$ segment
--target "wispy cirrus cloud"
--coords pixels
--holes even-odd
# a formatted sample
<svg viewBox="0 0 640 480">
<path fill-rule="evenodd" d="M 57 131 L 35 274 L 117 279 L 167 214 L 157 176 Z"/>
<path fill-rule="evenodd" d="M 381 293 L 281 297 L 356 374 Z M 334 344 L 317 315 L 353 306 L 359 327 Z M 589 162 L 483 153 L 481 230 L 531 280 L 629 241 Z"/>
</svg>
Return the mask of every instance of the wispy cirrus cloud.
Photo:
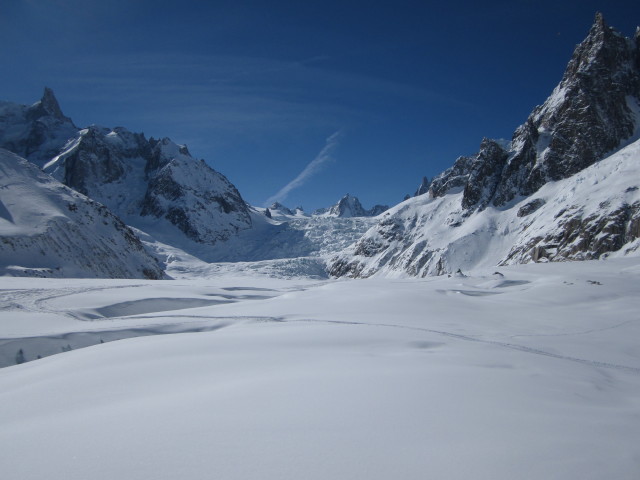
<svg viewBox="0 0 640 480">
<path fill-rule="evenodd" d="M 332 159 L 331 154 L 333 150 L 337 147 L 342 136 L 342 131 L 338 130 L 326 139 L 325 145 L 315 158 L 306 166 L 300 174 L 282 188 L 274 195 L 270 197 L 264 202 L 265 206 L 269 205 L 277 201 L 283 201 L 291 191 L 304 185 L 314 174 L 318 172 L 325 163 Z"/>
</svg>

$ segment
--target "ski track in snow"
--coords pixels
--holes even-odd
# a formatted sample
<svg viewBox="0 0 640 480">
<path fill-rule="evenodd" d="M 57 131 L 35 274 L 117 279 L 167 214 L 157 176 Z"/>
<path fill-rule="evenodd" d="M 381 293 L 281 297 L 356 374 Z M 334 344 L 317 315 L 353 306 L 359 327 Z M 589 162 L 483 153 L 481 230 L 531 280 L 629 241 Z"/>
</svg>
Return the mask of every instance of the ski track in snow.
<svg viewBox="0 0 640 480">
<path fill-rule="evenodd" d="M 16 345 L 44 339 L 63 341 L 86 336 L 79 348 L 102 342 L 104 336 L 109 341 L 139 336 L 211 331 L 241 322 L 301 322 L 369 326 L 402 329 L 442 336 L 463 341 L 480 343 L 560 360 L 569 361 L 598 368 L 613 369 L 639 375 L 640 367 L 626 365 L 551 352 L 535 346 L 528 346 L 444 330 L 399 324 L 311 318 L 291 318 L 287 315 L 217 315 L 198 312 L 188 313 L 190 309 L 241 302 L 261 301 L 291 293 L 309 291 L 327 284 L 327 282 L 314 282 L 304 286 L 285 284 L 273 289 L 249 285 L 199 286 L 192 297 L 184 296 L 191 290 L 183 285 L 170 297 L 158 296 L 159 291 L 145 292 L 150 283 L 133 283 L 124 285 L 117 284 L 90 286 L 57 286 L 50 288 L 9 288 L 1 290 L 0 312 L 20 311 L 61 316 L 80 322 L 75 330 L 63 332 L 43 329 L 37 335 L 3 336 L 0 340 L 4 346 L 5 356 L 10 358 Z M 532 281 L 517 279 L 488 279 L 462 277 L 460 286 L 433 289 L 437 294 L 483 298 L 515 292 L 519 294 L 533 287 Z M 509 339 L 544 337 L 572 337 L 617 329 L 635 322 L 634 318 L 613 325 L 560 333 L 539 333 L 508 335 Z M 88 295 L 104 299 L 95 307 L 61 306 L 61 299 L 84 298 Z M 132 299 L 117 301 L 120 297 L 119 291 Z M 93 326 L 88 329 L 79 326 L 89 321 Z M 93 343 L 89 342 L 88 337 L 93 337 Z"/>
<path fill-rule="evenodd" d="M 506 348 L 526 353 L 550 357 L 562 360 L 574 362 L 594 367 L 613 369 L 637 375 L 640 375 L 640 367 L 633 367 L 598 361 L 562 355 L 534 348 L 521 345 L 493 340 L 483 339 L 473 336 L 454 333 L 450 332 L 410 326 L 390 324 L 380 324 L 356 322 L 351 322 L 331 320 L 316 320 L 309 319 L 305 320 L 292 320 L 300 322 L 320 323 L 354 325 L 373 326 L 403 329 L 424 332 L 443 336 L 460 340 L 479 343 Z M 556 336 L 568 336 L 584 334 L 589 332 L 581 332 L 573 334 L 562 334 Z M 610 328 L 618 328 L 621 324 Z"/>
</svg>

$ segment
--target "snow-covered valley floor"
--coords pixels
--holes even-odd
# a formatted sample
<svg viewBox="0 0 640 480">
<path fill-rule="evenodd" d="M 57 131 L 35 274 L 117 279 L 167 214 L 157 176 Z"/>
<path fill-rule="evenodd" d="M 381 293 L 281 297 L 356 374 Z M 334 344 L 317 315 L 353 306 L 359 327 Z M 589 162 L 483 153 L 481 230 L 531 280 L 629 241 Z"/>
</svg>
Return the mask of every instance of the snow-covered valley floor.
<svg viewBox="0 0 640 480">
<path fill-rule="evenodd" d="M 0 278 L 0 362 L 7 367 L 0 370 L 0 464 L 3 478 L 26 479 L 434 479 L 638 479 L 640 459 L 640 257 L 592 262 L 527 265 L 475 273 L 469 276 L 343 281 L 282 280 L 264 277 L 223 275 L 208 279 L 145 281 Z"/>
</svg>

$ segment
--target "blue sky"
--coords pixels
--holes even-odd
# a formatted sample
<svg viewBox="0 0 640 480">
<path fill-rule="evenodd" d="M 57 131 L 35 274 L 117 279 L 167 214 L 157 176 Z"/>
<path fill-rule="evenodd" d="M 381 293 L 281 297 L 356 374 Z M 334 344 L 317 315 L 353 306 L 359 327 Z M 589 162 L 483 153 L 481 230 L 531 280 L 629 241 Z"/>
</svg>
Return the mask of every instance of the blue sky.
<svg viewBox="0 0 640 480">
<path fill-rule="evenodd" d="M 587 34 L 597 10 L 603 12 L 608 23 L 630 37 L 640 22 L 638 1 L 537 1 L 441 2 L 419 1 L 368 2 L 342 1 L 262 1 L 6 0 L 0 18 L 1 99 L 30 105 L 40 97 L 45 84 L 54 89 L 64 112 L 78 125 L 118 126 L 187 144 L 193 156 L 204 160 L 228 177 L 248 202 L 258 206 L 276 197 L 289 206 L 302 205 L 307 211 L 332 204 L 346 192 L 359 197 L 366 208 L 376 203 L 396 204 L 416 189 L 423 175 L 432 176 L 450 166 L 457 156 L 474 153 L 483 137 L 508 138 L 536 105 L 542 103 L 559 81 L 574 48 Z"/>
</svg>

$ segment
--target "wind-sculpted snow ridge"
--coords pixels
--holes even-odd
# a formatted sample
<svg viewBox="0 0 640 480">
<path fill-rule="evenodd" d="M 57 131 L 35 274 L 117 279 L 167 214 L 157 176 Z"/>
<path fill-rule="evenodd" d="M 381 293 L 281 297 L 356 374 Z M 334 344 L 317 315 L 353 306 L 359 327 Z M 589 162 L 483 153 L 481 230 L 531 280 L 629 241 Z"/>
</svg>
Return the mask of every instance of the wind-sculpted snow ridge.
<svg viewBox="0 0 640 480">
<path fill-rule="evenodd" d="M 608 252 L 635 250 L 638 231 L 637 163 L 638 143 L 605 161 L 601 160 L 640 138 L 640 28 L 633 39 L 626 38 L 604 22 L 602 15 L 598 14 L 587 38 L 577 47 L 560 83 L 542 106 L 536 107 L 525 123 L 515 131 L 511 142 L 483 139 L 478 154 L 458 158 L 453 166 L 431 180 L 428 193 L 406 201 L 383 217 L 379 224 L 353 246 L 332 261 L 330 273 L 336 276 L 370 276 L 380 270 L 419 276 L 449 273 L 459 268 L 517 262 L 571 260 L 598 258 Z M 595 180 L 605 169 L 608 176 Z"/>
<path fill-rule="evenodd" d="M 463 208 L 464 193 L 460 191 L 435 198 L 425 195 L 410 199 L 389 211 L 382 220 L 353 245 L 332 259 L 329 272 L 335 276 L 367 277 L 375 274 L 420 276 L 437 275 L 493 266 L 529 262 L 597 259 L 610 255 L 640 254 L 640 140 L 567 179 L 547 183 L 533 195 L 513 201 L 508 207 L 498 208 L 491 205 L 470 214 Z"/>
<path fill-rule="evenodd" d="M 147 254 L 143 246 L 134 233 L 105 207 L 68 188 L 56 181 L 26 160 L 0 148 L 0 275 L 47 277 L 87 277 L 159 279 L 163 277 L 163 272 L 156 260 Z"/>
</svg>

